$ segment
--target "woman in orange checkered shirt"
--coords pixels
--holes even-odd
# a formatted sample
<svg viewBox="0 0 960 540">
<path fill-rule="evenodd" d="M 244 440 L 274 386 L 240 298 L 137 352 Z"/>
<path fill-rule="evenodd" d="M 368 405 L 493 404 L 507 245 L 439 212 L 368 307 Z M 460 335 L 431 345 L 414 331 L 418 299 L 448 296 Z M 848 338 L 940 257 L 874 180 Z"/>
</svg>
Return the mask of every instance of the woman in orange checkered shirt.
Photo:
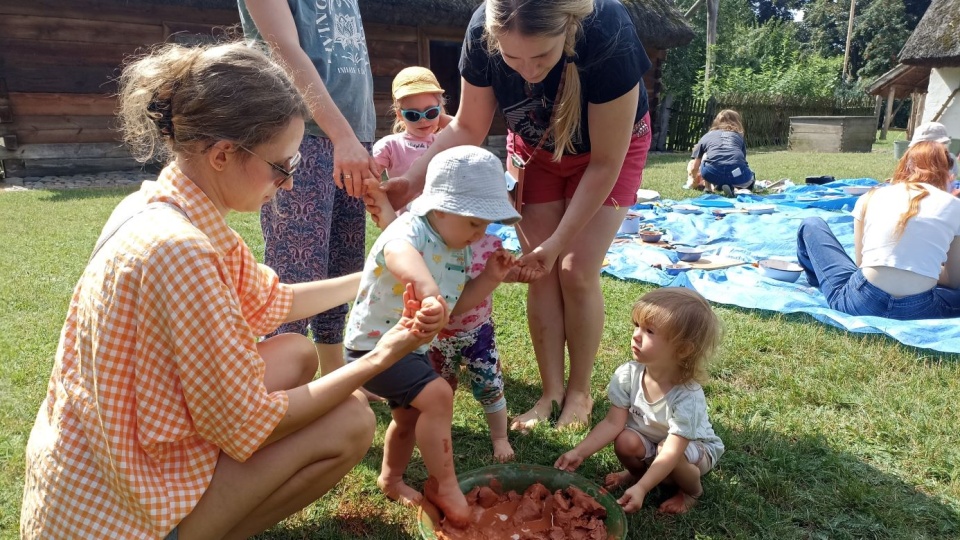
<svg viewBox="0 0 960 540">
<path fill-rule="evenodd" d="M 115 209 L 75 290 L 63 330 L 50 383 L 27 446 L 27 467 L 21 519 L 21 538 L 241 538 L 260 532 L 311 503 L 331 488 L 364 456 L 374 436 L 375 418 L 357 387 L 430 339 L 446 323 L 446 306 L 434 297 L 416 301 L 408 294 L 402 319 L 368 356 L 315 381 L 318 358 L 311 340 L 298 334 L 284 334 L 261 342 L 257 339 L 286 321 L 297 320 L 351 300 L 357 293 L 359 274 L 318 282 L 284 285 L 273 270 L 258 264 L 247 245 L 224 221 L 230 211 L 256 212 L 282 189 L 291 189 L 308 110 L 284 71 L 258 51 L 238 43 L 194 48 L 168 45 L 126 67 L 121 78 L 120 114 L 126 139 L 139 159 L 164 158 L 168 163 L 155 182 L 146 182 Z"/>
</svg>

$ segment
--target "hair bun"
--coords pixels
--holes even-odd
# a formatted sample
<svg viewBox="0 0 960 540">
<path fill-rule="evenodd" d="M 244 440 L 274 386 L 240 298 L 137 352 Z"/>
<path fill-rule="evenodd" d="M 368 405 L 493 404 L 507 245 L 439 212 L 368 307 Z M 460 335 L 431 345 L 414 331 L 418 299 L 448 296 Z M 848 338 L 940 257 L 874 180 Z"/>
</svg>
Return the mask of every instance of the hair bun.
<svg viewBox="0 0 960 540">
<path fill-rule="evenodd" d="M 163 100 L 154 96 L 147 107 L 148 114 L 154 122 L 162 135 L 172 139 L 174 135 L 172 112 L 172 103 L 170 99 Z"/>
</svg>

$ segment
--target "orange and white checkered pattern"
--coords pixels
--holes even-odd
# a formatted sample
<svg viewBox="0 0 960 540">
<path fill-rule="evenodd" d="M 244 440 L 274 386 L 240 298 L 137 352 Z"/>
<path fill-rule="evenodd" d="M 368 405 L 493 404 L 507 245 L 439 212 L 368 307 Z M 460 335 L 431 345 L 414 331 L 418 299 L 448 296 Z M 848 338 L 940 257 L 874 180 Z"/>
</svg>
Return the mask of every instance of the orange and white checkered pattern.
<svg viewBox="0 0 960 540">
<path fill-rule="evenodd" d="M 22 539 L 90 538 L 163 538 L 193 509 L 210 482 L 221 450 L 240 462 L 252 456 L 287 411 L 286 392 L 267 393 L 263 385 L 264 363 L 256 348 L 256 338 L 278 327 L 292 306 L 292 292 L 271 269 L 258 264 L 249 249 L 202 191 L 173 164 L 163 170 L 157 182 L 148 182 L 127 201 L 136 205 L 162 200 L 182 208 L 184 216 L 171 207 L 148 211 L 125 223 L 90 262 L 75 289 L 61 337 L 46 399 L 42 404 L 27 447 L 27 467 L 21 519 Z"/>
</svg>

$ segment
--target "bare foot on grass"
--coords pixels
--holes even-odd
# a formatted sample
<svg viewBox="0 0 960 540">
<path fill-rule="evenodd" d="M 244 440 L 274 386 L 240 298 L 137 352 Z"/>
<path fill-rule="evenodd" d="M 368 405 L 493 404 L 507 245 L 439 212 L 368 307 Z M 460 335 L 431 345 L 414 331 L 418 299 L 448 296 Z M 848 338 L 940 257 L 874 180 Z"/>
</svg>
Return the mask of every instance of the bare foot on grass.
<svg viewBox="0 0 960 540">
<path fill-rule="evenodd" d="M 415 507 L 419 505 L 423 497 L 421 493 L 408 485 L 401 478 L 383 477 L 382 476 L 377 478 L 377 485 L 387 497 L 406 506 Z"/>
<path fill-rule="evenodd" d="M 617 489 L 634 485 L 639 479 L 627 470 L 623 470 L 621 471 L 608 474 L 604 479 L 603 487 L 609 491 L 613 491 Z"/>
<path fill-rule="evenodd" d="M 658 509 L 659 512 L 670 514 L 681 514 L 685 513 L 695 506 L 698 501 L 698 497 L 691 496 L 680 490 L 672 497 L 663 502 Z"/>
<path fill-rule="evenodd" d="M 572 392 L 568 392 L 564 402 L 563 409 L 557 422 L 557 429 L 572 428 L 590 427 L 593 404 L 592 398 L 586 394 Z"/>
<path fill-rule="evenodd" d="M 451 487 L 442 487 L 436 477 L 430 476 L 424 484 L 424 495 L 428 501 L 437 507 L 444 515 L 445 519 L 457 528 L 465 528 L 470 522 L 472 513 L 466 501 L 464 494 L 459 490 L 459 486 L 454 482 Z"/>
<path fill-rule="evenodd" d="M 492 439 L 494 460 L 499 463 L 504 463 L 513 461 L 515 457 L 515 453 L 507 438 L 497 438 Z"/>
<path fill-rule="evenodd" d="M 552 412 L 554 407 L 559 407 L 559 403 L 557 400 L 541 397 L 530 410 L 516 417 L 510 425 L 511 430 L 518 431 L 525 434 L 529 432 L 539 423 L 549 421 Z"/>
</svg>

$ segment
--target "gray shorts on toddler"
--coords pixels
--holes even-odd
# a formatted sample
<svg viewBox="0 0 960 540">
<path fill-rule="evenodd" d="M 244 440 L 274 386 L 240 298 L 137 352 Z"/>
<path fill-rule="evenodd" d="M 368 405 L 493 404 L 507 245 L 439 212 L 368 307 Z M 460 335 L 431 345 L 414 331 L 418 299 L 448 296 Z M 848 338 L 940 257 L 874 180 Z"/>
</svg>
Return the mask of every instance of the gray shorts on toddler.
<svg viewBox="0 0 960 540">
<path fill-rule="evenodd" d="M 393 365 L 369 380 L 362 386 L 367 390 L 386 399 L 391 408 L 403 407 L 408 409 L 412 401 L 416 398 L 426 385 L 440 376 L 434 369 L 428 360 L 426 354 L 414 352 L 403 357 Z M 359 351 L 346 348 L 345 355 L 347 362 L 352 362 L 366 355 L 370 351 Z"/>
</svg>

